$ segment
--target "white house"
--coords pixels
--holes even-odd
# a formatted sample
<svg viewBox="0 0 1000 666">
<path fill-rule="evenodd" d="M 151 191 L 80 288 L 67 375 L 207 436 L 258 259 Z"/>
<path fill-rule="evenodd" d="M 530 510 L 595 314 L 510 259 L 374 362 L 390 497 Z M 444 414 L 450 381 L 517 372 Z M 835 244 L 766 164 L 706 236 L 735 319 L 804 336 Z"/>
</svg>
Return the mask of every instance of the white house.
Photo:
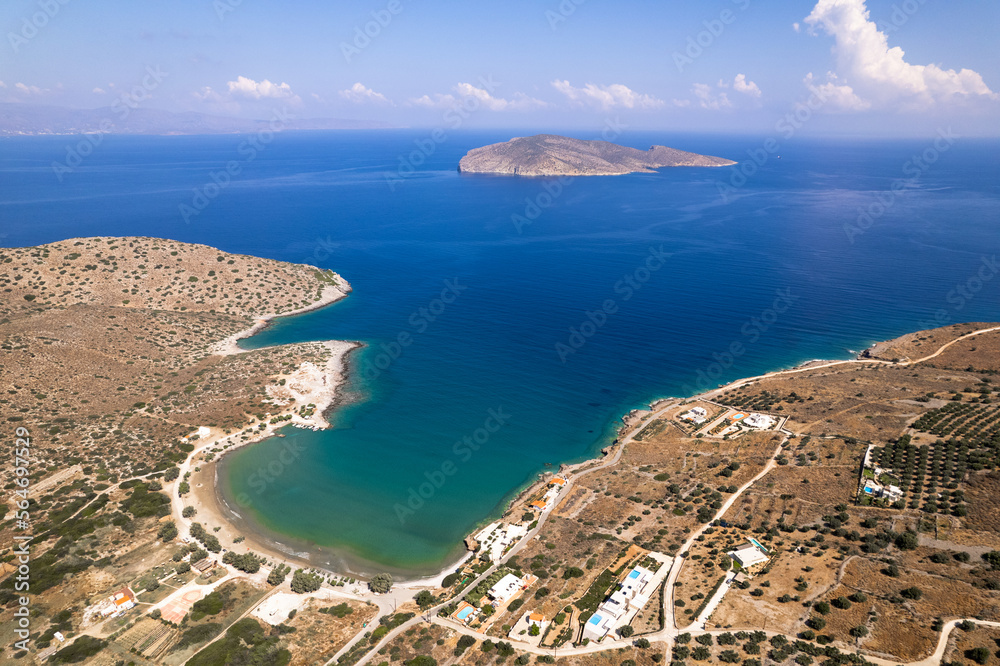
<svg viewBox="0 0 1000 666">
<path fill-rule="evenodd" d="M 707 415 L 707 410 L 702 407 L 693 407 L 688 411 L 681 415 L 679 419 L 692 421 L 699 424 L 705 422 Z"/>
<path fill-rule="evenodd" d="M 757 413 L 753 413 L 743 419 L 743 423 L 752 428 L 763 430 L 767 430 L 772 428 L 776 421 L 773 417 L 766 415 Z"/>
<path fill-rule="evenodd" d="M 583 637 L 595 641 L 603 639 L 614 627 L 616 623 L 616 618 L 604 615 L 601 611 L 594 613 L 584 626 Z"/>
<path fill-rule="evenodd" d="M 762 550 L 752 543 L 750 543 L 739 549 L 727 553 L 730 557 L 741 565 L 745 569 L 759 563 L 766 562 L 769 558 Z"/>
<path fill-rule="evenodd" d="M 502 578 L 489 590 L 488 595 L 490 598 L 499 603 L 503 603 L 510 599 L 521 589 L 525 586 L 525 582 L 520 578 L 512 574 L 507 574 Z"/>
</svg>

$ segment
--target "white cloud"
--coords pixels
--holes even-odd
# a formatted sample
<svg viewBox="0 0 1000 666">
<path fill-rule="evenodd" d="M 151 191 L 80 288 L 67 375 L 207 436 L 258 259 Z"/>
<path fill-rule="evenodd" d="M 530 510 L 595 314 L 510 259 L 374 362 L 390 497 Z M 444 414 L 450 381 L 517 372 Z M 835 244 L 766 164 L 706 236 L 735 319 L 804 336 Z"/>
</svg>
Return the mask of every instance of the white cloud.
<svg viewBox="0 0 1000 666">
<path fill-rule="evenodd" d="M 106 91 L 99 87 L 95 87 L 92 91 L 92 93 L 97 94 L 105 94 Z"/>
<path fill-rule="evenodd" d="M 795 21 L 792 25 L 793 30 L 796 32 L 800 32 L 801 27 L 799 23 Z"/>
<path fill-rule="evenodd" d="M 732 104 L 728 97 L 727 93 L 723 92 L 716 93 L 709 84 L 695 83 L 692 90 L 700 105 L 703 109 L 716 110 L 732 107 Z"/>
<path fill-rule="evenodd" d="M 635 92 L 623 84 L 613 84 L 606 86 L 601 86 L 589 83 L 582 88 L 573 87 L 568 80 L 556 80 L 550 83 L 556 90 L 564 95 L 573 103 L 594 105 L 604 110 L 615 108 L 640 109 L 642 110 L 660 108 L 666 105 L 664 101 L 649 95 Z"/>
<path fill-rule="evenodd" d="M 432 97 L 426 94 L 418 98 L 412 98 L 408 101 L 410 105 L 431 108 L 451 108 L 455 106 L 457 100 L 451 95 L 446 95 L 436 94 Z"/>
<path fill-rule="evenodd" d="M 7 88 L 7 85 L 2 81 L 0 81 L 0 89 L 5 88 Z"/>
<path fill-rule="evenodd" d="M 295 102 L 301 101 L 298 95 L 294 94 L 287 83 L 275 84 L 266 79 L 259 82 L 244 76 L 238 76 L 237 80 L 227 82 L 228 90 L 231 95 L 240 96 L 256 100 L 263 99 L 285 99 Z"/>
<path fill-rule="evenodd" d="M 409 105 L 431 108 L 450 109 L 462 104 L 466 109 L 481 108 L 493 111 L 520 111 L 548 107 L 547 103 L 518 92 L 509 99 L 494 96 L 489 90 L 477 87 L 469 83 L 460 82 L 453 89 L 455 94 L 444 94 L 424 95 L 418 98 L 409 99 Z"/>
<path fill-rule="evenodd" d="M 813 29 L 820 27 L 835 38 L 834 53 L 837 59 L 838 74 L 848 80 L 851 85 L 846 87 L 856 96 L 855 90 L 882 105 L 925 109 L 929 104 L 944 103 L 959 99 L 998 99 L 997 95 L 988 88 L 979 73 L 969 69 L 943 69 L 936 64 L 914 65 L 906 62 L 904 51 L 898 47 L 889 47 L 887 37 L 870 18 L 865 0 L 819 0 L 805 21 Z"/>
<path fill-rule="evenodd" d="M 28 95 L 41 95 L 48 91 L 44 90 L 36 86 L 30 86 L 20 82 L 17 82 L 14 87 L 17 91 L 23 94 Z"/>
<path fill-rule="evenodd" d="M 752 97 L 761 97 L 762 92 L 756 83 L 747 80 L 745 75 L 741 73 L 736 75 L 733 84 L 734 90 L 748 95 Z"/>
<path fill-rule="evenodd" d="M 348 101 L 354 103 L 363 103 L 392 104 L 384 95 L 364 86 L 362 83 L 358 82 L 348 89 L 339 91 L 339 96 Z"/>
<path fill-rule="evenodd" d="M 838 76 L 832 72 L 827 72 L 827 79 L 825 83 L 818 83 L 811 72 L 804 79 L 805 84 L 823 105 L 827 109 L 835 111 L 863 111 L 871 108 L 871 103 L 857 95 L 851 86 L 844 84 L 838 84 Z"/>
</svg>

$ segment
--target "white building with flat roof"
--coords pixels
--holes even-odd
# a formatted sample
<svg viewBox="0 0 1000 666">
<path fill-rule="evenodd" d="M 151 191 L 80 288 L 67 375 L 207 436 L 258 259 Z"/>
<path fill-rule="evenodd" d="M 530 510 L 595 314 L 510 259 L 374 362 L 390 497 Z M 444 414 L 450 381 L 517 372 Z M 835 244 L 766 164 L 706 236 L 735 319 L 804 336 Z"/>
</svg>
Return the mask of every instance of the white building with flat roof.
<svg viewBox="0 0 1000 666">
<path fill-rule="evenodd" d="M 679 419 L 691 421 L 697 424 L 704 423 L 707 416 L 707 411 L 705 408 L 697 406 L 680 415 Z"/>
<path fill-rule="evenodd" d="M 765 562 L 769 559 L 768 555 L 752 543 L 748 543 L 747 545 L 739 549 L 727 553 L 730 557 L 741 565 L 744 569 L 760 563 Z"/>
<path fill-rule="evenodd" d="M 520 578 L 512 574 L 507 574 L 502 578 L 489 590 L 488 595 L 490 598 L 499 603 L 504 603 L 515 595 L 520 590 L 525 586 L 525 582 Z"/>
<path fill-rule="evenodd" d="M 593 641 L 598 641 L 604 638 L 617 624 L 617 618 L 606 615 L 600 611 L 594 613 L 584 626 L 583 637 L 588 638 Z"/>
<path fill-rule="evenodd" d="M 617 627 L 625 624 L 649 602 L 650 595 L 659 583 L 654 581 L 656 575 L 651 571 L 642 567 L 635 567 L 627 574 L 618 587 L 598 608 L 596 612 L 584 626 L 584 636 L 593 640 L 600 640 Z"/>
<path fill-rule="evenodd" d="M 756 413 L 752 413 L 741 421 L 746 425 L 752 428 L 762 430 L 768 430 L 772 428 L 777 421 L 772 417 L 767 415 Z"/>
</svg>

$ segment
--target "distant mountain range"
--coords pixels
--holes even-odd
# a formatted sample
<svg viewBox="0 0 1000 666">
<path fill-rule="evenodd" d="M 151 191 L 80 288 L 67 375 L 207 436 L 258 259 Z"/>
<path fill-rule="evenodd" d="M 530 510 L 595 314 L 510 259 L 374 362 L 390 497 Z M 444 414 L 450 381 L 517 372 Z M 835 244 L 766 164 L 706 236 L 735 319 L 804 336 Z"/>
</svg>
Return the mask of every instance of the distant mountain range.
<svg viewBox="0 0 1000 666">
<path fill-rule="evenodd" d="M 258 120 L 202 114 L 193 112 L 175 113 L 160 110 L 111 106 L 94 109 L 74 109 L 63 107 L 14 103 L 0 103 L 0 136 L 29 135 L 64 135 L 94 133 L 159 135 L 176 135 L 250 133 L 268 129 L 279 130 L 316 130 L 383 129 L 392 125 L 378 121 L 324 118 L 278 118 L 271 120 Z"/>
</svg>

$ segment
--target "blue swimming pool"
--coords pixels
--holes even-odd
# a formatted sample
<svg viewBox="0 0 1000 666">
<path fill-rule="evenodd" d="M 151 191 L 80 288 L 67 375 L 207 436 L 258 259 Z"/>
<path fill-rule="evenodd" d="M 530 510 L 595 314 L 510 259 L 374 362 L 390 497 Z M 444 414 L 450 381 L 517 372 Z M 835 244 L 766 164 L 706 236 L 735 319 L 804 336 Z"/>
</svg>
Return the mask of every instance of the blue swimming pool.
<svg viewBox="0 0 1000 666">
<path fill-rule="evenodd" d="M 752 543 L 766 553 L 769 552 L 768 549 L 761 544 L 755 539 L 751 537 L 750 540 Z"/>
<path fill-rule="evenodd" d="M 602 619 L 600 615 L 596 614 L 595 614 L 589 619 L 588 623 L 595 626 L 599 625 Z"/>
<path fill-rule="evenodd" d="M 457 619 L 464 621 L 471 615 L 474 609 L 471 607 L 466 607 L 459 611 L 456 615 Z"/>
<path fill-rule="evenodd" d="M 633 579 L 634 579 L 638 578 L 640 574 L 637 570 L 633 570 L 628 576 L 628 578 Z"/>
</svg>

